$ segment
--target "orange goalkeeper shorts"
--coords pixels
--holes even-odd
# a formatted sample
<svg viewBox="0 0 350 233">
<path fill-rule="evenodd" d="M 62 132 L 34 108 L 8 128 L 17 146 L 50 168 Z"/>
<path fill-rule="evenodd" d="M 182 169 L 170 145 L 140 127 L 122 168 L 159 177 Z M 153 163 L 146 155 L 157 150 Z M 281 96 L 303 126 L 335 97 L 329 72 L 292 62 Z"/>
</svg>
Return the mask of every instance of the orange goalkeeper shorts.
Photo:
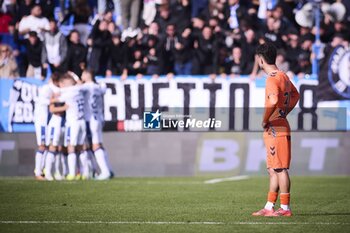
<svg viewBox="0 0 350 233">
<path fill-rule="evenodd" d="M 289 135 L 281 136 L 276 136 L 265 134 L 264 135 L 264 142 L 266 147 L 267 155 L 267 168 L 280 169 L 289 169 L 290 165 L 291 157 L 291 138 Z"/>
</svg>

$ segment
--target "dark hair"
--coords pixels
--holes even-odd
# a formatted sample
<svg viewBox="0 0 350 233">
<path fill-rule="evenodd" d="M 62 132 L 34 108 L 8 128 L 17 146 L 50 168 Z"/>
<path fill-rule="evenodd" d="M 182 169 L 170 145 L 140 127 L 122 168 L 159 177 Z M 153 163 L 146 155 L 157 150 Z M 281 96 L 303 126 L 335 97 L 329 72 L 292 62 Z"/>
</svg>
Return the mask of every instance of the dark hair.
<svg viewBox="0 0 350 233">
<path fill-rule="evenodd" d="M 57 72 L 53 72 L 55 73 L 52 73 L 50 79 L 51 77 L 51 80 L 55 83 L 59 82 L 60 78 L 61 78 L 62 74 Z"/>
<path fill-rule="evenodd" d="M 68 35 L 68 38 L 70 38 L 73 33 L 78 33 L 79 37 L 80 35 L 80 34 L 78 30 L 74 29 L 70 31 Z"/>
<path fill-rule="evenodd" d="M 30 31 L 29 33 L 29 37 L 38 37 L 37 34 L 37 32 L 35 31 Z"/>
<path fill-rule="evenodd" d="M 266 42 L 266 43 L 259 45 L 256 50 L 256 54 L 262 56 L 266 62 L 266 63 L 271 65 L 275 64 L 276 61 L 277 51 L 276 47 L 271 43 L 270 42 Z"/>
<path fill-rule="evenodd" d="M 57 20 L 56 22 L 55 18 L 51 17 L 49 18 L 49 22 L 55 22 L 53 23 L 57 24 Z"/>
</svg>

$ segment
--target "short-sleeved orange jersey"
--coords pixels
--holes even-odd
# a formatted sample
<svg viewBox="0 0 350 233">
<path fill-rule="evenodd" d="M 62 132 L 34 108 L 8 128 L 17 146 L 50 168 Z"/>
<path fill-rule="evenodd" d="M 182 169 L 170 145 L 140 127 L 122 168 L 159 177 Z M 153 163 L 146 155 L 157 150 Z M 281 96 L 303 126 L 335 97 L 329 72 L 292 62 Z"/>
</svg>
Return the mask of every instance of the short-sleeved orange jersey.
<svg viewBox="0 0 350 233">
<path fill-rule="evenodd" d="M 267 108 L 270 108 L 269 99 L 274 94 L 277 98 L 277 103 L 273 112 L 269 118 L 268 117 L 268 122 L 270 126 L 270 130 L 274 130 L 273 134 L 277 136 L 283 136 L 290 135 L 290 127 L 287 118 L 288 113 L 294 108 L 299 99 L 299 94 L 295 87 L 292 83 L 287 75 L 283 71 L 279 71 L 274 74 L 269 76 L 266 81 L 265 98 L 265 115 Z M 264 115 L 264 119 L 266 118 Z"/>
</svg>

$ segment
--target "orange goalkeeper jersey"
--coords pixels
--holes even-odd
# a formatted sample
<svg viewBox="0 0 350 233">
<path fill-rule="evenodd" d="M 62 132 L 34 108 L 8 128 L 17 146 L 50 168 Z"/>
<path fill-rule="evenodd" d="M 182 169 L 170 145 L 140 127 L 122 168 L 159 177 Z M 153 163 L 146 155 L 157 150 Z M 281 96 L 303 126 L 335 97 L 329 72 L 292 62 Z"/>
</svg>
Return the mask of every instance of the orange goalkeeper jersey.
<svg viewBox="0 0 350 233">
<path fill-rule="evenodd" d="M 294 108 L 299 99 L 299 94 L 295 87 L 292 83 L 289 78 L 285 73 L 281 71 L 277 71 L 276 73 L 269 75 L 266 82 L 265 97 L 265 102 L 264 121 L 269 123 L 270 129 L 274 131 L 275 136 L 281 136 L 290 135 L 290 127 L 287 118 L 288 113 Z M 277 103 L 275 106 L 271 106 L 269 99 L 274 94 L 277 98 Z"/>
</svg>

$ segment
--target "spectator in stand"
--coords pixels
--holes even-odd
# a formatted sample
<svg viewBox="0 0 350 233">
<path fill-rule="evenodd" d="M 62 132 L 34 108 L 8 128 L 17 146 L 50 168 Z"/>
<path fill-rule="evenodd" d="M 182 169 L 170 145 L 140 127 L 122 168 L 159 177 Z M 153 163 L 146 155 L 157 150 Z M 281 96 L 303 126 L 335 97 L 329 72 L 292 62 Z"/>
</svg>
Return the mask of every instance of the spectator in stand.
<svg viewBox="0 0 350 233">
<path fill-rule="evenodd" d="M 3 12 L 6 13 L 13 15 L 15 15 L 16 11 L 16 0 L 2 0 L 1 2 L 0 0 L 1 5 L 0 5 L 2 9 Z"/>
<path fill-rule="evenodd" d="M 162 73 L 168 74 L 169 73 L 174 73 L 175 52 L 175 44 L 179 43 L 179 38 L 176 34 L 176 28 L 174 24 L 168 24 L 166 28 L 166 35 L 164 39 L 160 42 L 161 48 L 162 60 L 163 64 Z"/>
<path fill-rule="evenodd" d="M 112 34 L 110 35 L 120 35 L 121 33 L 121 32 L 114 22 L 109 22 L 107 26 L 108 31 Z"/>
<path fill-rule="evenodd" d="M 124 57 L 123 66 L 123 72 L 121 77 L 122 79 L 126 79 L 129 74 L 128 69 L 128 65 L 132 63 L 134 61 L 134 57 L 133 56 L 137 46 L 135 37 L 127 37 L 126 36 L 125 41 L 123 44 L 123 53 Z"/>
<path fill-rule="evenodd" d="M 290 73 L 288 73 L 290 70 L 288 61 L 286 61 L 286 54 L 284 50 L 282 49 L 280 49 L 277 51 L 276 64 L 279 69 L 280 70 L 288 74 Z"/>
<path fill-rule="evenodd" d="M 39 5 L 34 5 L 31 10 L 31 14 L 28 16 L 22 18 L 19 24 L 19 31 L 20 35 L 24 35 L 26 39 L 27 37 L 28 39 L 28 34 L 30 31 L 34 31 L 38 33 L 38 37 L 42 40 L 43 40 L 43 35 L 45 31 L 49 31 L 50 27 L 48 19 L 44 17 L 42 17 L 42 13 L 41 6 Z"/>
<path fill-rule="evenodd" d="M 173 22 L 176 22 L 177 31 L 180 33 L 181 33 L 187 28 L 191 25 L 191 17 L 190 0 L 177 0 L 176 2 L 170 5 L 171 13 L 171 14 L 173 17 Z"/>
<path fill-rule="evenodd" d="M 312 69 L 310 57 L 310 54 L 304 51 L 298 56 L 298 69 L 295 71 L 298 73 L 296 73 L 299 78 L 303 78 L 305 75 L 306 74 L 311 74 Z"/>
<path fill-rule="evenodd" d="M 227 58 L 226 63 L 226 68 L 225 70 L 228 75 L 233 78 L 233 77 L 241 75 L 245 75 L 249 74 L 249 70 L 247 68 L 247 62 L 242 59 L 242 51 L 241 47 L 237 46 L 233 47 L 231 56 Z"/>
<path fill-rule="evenodd" d="M 0 11 L 0 33 L 8 33 L 9 31 L 9 25 L 12 20 L 12 19 L 11 15 L 2 11 Z"/>
<path fill-rule="evenodd" d="M 61 23 L 62 24 L 66 21 L 72 16 L 74 17 L 74 22 L 73 20 L 74 28 L 75 30 L 79 32 L 80 38 L 81 43 L 85 45 L 87 41 L 89 34 L 91 26 L 89 24 L 89 19 L 91 16 L 92 11 L 89 5 L 87 0 L 76 0 L 75 7 L 70 9 L 69 13 L 67 14 Z"/>
<path fill-rule="evenodd" d="M 198 38 L 195 39 L 194 44 L 195 51 L 194 52 L 193 66 L 192 73 L 197 75 L 200 74 L 216 74 L 217 54 L 216 55 L 217 50 L 214 36 L 213 35 L 212 30 L 209 26 L 205 26 L 202 31 Z"/>
<path fill-rule="evenodd" d="M 147 59 L 144 57 L 143 57 L 141 49 L 138 48 L 134 51 L 133 55 L 133 59 L 129 61 L 128 65 L 127 63 L 128 75 L 135 75 L 141 77 L 146 73 L 147 69 Z"/>
<path fill-rule="evenodd" d="M 312 46 L 315 39 L 314 35 L 310 34 L 312 33 L 307 33 L 309 34 L 306 34 L 300 37 L 300 42 L 301 40 L 300 44 L 301 48 L 304 52 L 304 53 L 308 53 L 310 56 L 312 51 Z"/>
<path fill-rule="evenodd" d="M 191 29 L 187 27 L 182 33 L 180 38 L 179 36 L 179 40 L 175 43 L 175 49 L 174 53 L 175 61 L 175 74 L 180 75 L 191 75 L 192 73 L 192 61 L 193 55 L 192 51 L 193 47 L 193 41 L 191 37 Z"/>
<path fill-rule="evenodd" d="M 7 45 L 4 44 L 0 45 L 0 78 L 15 78 L 19 76 L 18 71 L 18 67 L 16 61 L 13 56 L 12 53 L 11 48 Z"/>
<path fill-rule="evenodd" d="M 242 50 L 244 51 L 243 55 L 248 63 L 247 64 L 247 69 L 249 70 L 249 74 L 252 71 L 253 67 L 253 63 L 255 55 L 256 48 L 258 43 L 257 40 L 255 31 L 251 28 L 249 28 L 242 34 L 244 34 L 242 40 Z"/>
<path fill-rule="evenodd" d="M 281 4 L 277 4 L 273 10 L 272 13 L 272 17 L 276 20 L 281 22 L 280 29 L 281 32 L 287 31 L 288 29 L 292 27 L 290 20 L 284 16 L 284 12 L 283 7 Z"/>
<path fill-rule="evenodd" d="M 68 51 L 66 61 L 67 66 L 67 70 L 74 72 L 74 73 L 80 77 L 82 73 L 83 70 L 86 69 L 87 65 L 87 49 L 80 41 L 80 35 L 78 31 L 76 30 L 72 30 L 69 35 L 68 38 L 69 38 L 68 43 Z"/>
<path fill-rule="evenodd" d="M 266 23 L 266 28 L 264 32 L 264 36 L 270 40 L 277 48 L 282 48 L 283 44 L 282 39 L 280 32 L 281 20 L 279 19 L 275 19 L 272 17 L 268 17 Z"/>
<path fill-rule="evenodd" d="M 246 15 L 247 10 L 242 6 L 241 5 L 239 0 L 227 0 L 227 5 L 229 5 L 225 7 L 226 11 L 225 12 L 225 18 L 228 19 L 228 25 L 230 29 L 235 30 L 233 29 L 238 29 L 240 25 L 240 21 L 247 16 Z"/>
<path fill-rule="evenodd" d="M 116 19 L 115 22 L 118 26 L 121 26 L 122 22 L 120 1 L 122 0 L 98 0 L 98 13 L 102 15 L 105 11 L 112 9 L 108 6 L 112 4 L 113 2 L 114 15 Z"/>
<path fill-rule="evenodd" d="M 102 15 L 96 15 L 94 19 L 93 19 L 91 23 L 92 25 L 92 29 L 89 36 L 96 33 L 99 29 L 99 26 L 101 21 L 105 21 L 107 23 L 107 27 L 110 22 L 113 22 L 113 12 L 111 11 L 107 11 Z"/>
<path fill-rule="evenodd" d="M 110 55 L 108 61 L 106 75 L 107 77 L 111 77 L 113 75 L 122 75 L 124 62 L 123 45 L 121 41 L 121 38 L 119 34 L 115 34 L 112 38 L 113 43 L 112 44 L 110 50 Z"/>
<path fill-rule="evenodd" d="M 31 31 L 33 32 L 29 32 L 29 36 L 28 39 L 20 39 L 18 35 L 18 32 L 15 33 L 15 39 L 18 44 L 23 45 L 25 46 L 27 53 L 26 52 L 27 55 L 28 67 L 26 71 L 26 77 L 33 77 L 39 79 L 44 79 L 43 75 L 42 68 L 41 58 L 43 45 L 35 31 Z"/>
<path fill-rule="evenodd" d="M 141 0 L 120 0 L 121 13 L 123 30 L 126 35 L 136 35 L 138 32 L 138 21 L 141 4 Z"/>
<path fill-rule="evenodd" d="M 50 19 L 50 18 L 54 18 L 55 1 L 53 0 L 46 0 L 44 1 L 40 1 L 40 5 L 42 9 L 43 15 L 43 17 Z"/>
<path fill-rule="evenodd" d="M 112 36 L 110 32 L 108 30 L 108 25 L 107 21 L 104 20 L 100 22 L 97 30 L 93 31 L 90 35 L 88 40 L 88 44 L 92 49 L 89 62 L 89 68 L 93 70 L 94 71 L 96 75 L 105 75 L 106 73 L 108 60 L 110 55 L 110 50 L 109 52 L 110 47 L 112 44 Z"/>
<path fill-rule="evenodd" d="M 168 7 L 169 6 L 164 5 L 159 7 L 159 13 L 156 17 L 155 22 L 159 25 L 160 31 L 161 34 L 165 34 L 167 26 L 173 22 L 172 20 L 171 13 Z"/>
<path fill-rule="evenodd" d="M 17 8 L 16 6 L 15 15 L 14 13 L 15 18 L 14 19 L 16 23 L 21 21 L 22 18 L 31 14 L 31 11 L 34 5 L 34 0 L 25 0 L 23 1 L 19 1 L 18 6 Z"/>
<path fill-rule="evenodd" d="M 146 74 L 148 75 L 152 75 L 157 76 L 161 74 L 161 68 L 160 55 L 159 50 L 158 39 L 154 34 L 153 36 L 152 34 L 148 36 L 147 47 L 148 47 L 147 62 L 147 69 Z"/>
<path fill-rule="evenodd" d="M 16 60 L 18 66 L 19 74 L 20 77 L 25 77 L 28 65 L 27 56 L 30 56 L 26 50 L 25 46 L 23 44 L 19 44 L 16 40 L 16 33 L 18 36 L 18 24 L 13 21 L 8 26 L 9 33 L 5 33 L 0 36 L 0 40 L 2 44 L 6 44 L 10 46 L 12 50 L 12 53 Z"/>
<path fill-rule="evenodd" d="M 43 47 L 41 59 L 44 69 L 50 68 L 52 73 L 55 72 L 60 72 L 62 73 L 67 71 L 65 62 L 66 60 L 68 49 L 66 38 L 59 30 L 57 26 L 57 22 L 52 18 L 49 23 L 49 31 L 44 34 Z"/>
<path fill-rule="evenodd" d="M 290 71 L 294 73 L 295 74 L 297 73 L 299 68 L 298 66 L 298 62 L 299 54 L 301 54 L 302 51 L 299 45 L 299 36 L 297 31 L 291 30 L 287 35 L 288 39 L 287 44 L 286 54 L 288 54 L 288 56 L 286 58 L 290 65 Z"/>
</svg>

